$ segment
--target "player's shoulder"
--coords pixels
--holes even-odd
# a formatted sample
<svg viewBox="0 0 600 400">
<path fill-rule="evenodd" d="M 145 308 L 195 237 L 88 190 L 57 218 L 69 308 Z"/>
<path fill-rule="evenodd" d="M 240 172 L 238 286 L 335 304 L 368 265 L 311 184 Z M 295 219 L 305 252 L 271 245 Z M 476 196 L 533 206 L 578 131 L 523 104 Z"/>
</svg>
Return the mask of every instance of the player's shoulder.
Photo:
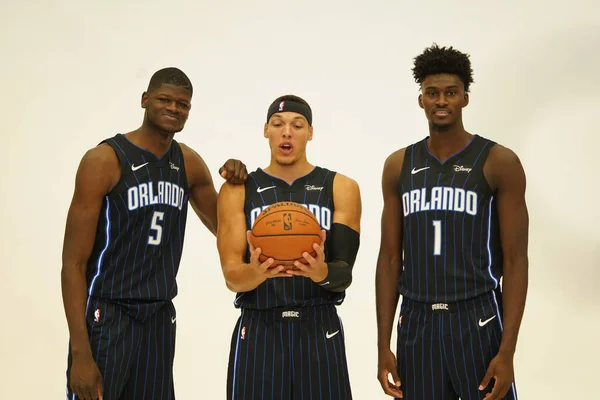
<svg viewBox="0 0 600 400">
<path fill-rule="evenodd" d="M 105 140 L 96 146 L 87 150 L 84 154 L 82 158 L 82 163 L 93 167 L 100 168 L 119 167 L 119 159 L 113 147 L 109 145 Z"/>
<path fill-rule="evenodd" d="M 489 152 L 488 159 L 501 164 L 507 163 L 511 163 L 518 162 L 519 158 L 515 151 L 503 145 L 494 142 Z"/>
<path fill-rule="evenodd" d="M 385 161 L 384 165 L 386 166 L 393 165 L 391 166 L 396 166 L 399 164 L 401 167 L 407 148 L 408 147 L 403 147 L 389 154 Z"/>
<path fill-rule="evenodd" d="M 336 172 L 333 182 L 333 186 L 334 192 L 339 193 L 346 193 L 359 191 L 359 186 L 358 182 L 354 179 L 342 173 Z"/>
<path fill-rule="evenodd" d="M 184 159 L 193 157 L 197 157 L 200 159 L 202 159 L 198 152 L 197 152 L 192 148 L 186 144 L 184 143 L 173 140 L 173 144 L 178 145 L 184 157 Z"/>
<path fill-rule="evenodd" d="M 219 198 L 224 197 L 222 198 L 229 199 L 236 199 L 240 198 L 244 199 L 245 197 L 246 188 L 244 184 L 233 184 L 228 182 L 224 182 L 219 190 Z"/>
<path fill-rule="evenodd" d="M 386 175 L 392 174 L 396 177 L 399 177 L 402 169 L 405 157 L 406 152 L 409 147 L 403 147 L 393 152 L 385 159 L 383 169 L 383 174 Z"/>
</svg>

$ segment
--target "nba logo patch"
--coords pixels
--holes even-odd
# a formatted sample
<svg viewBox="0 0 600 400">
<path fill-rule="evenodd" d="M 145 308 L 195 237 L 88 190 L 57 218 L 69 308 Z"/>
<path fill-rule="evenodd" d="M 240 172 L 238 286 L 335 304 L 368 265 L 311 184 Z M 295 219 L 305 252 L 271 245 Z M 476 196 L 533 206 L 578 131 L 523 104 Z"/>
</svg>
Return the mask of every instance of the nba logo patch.
<svg viewBox="0 0 600 400">
<path fill-rule="evenodd" d="M 246 327 L 244 326 L 241 331 L 241 339 L 244 340 L 246 335 Z"/>
<path fill-rule="evenodd" d="M 278 111 L 283 111 L 284 107 L 284 105 L 285 101 L 281 101 L 279 105 L 279 107 Z"/>
<path fill-rule="evenodd" d="M 100 309 L 97 309 L 94 314 L 94 320 L 96 323 L 100 322 Z"/>
<path fill-rule="evenodd" d="M 291 230 L 292 228 L 292 218 L 290 213 L 285 213 L 284 212 L 283 217 L 284 230 Z"/>
<path fill-rule="evenodd" d="M 401 326 L 402 322 L 402 317 L 404 316 L 401 316 L 399 317 L 398 326 Z"/>
</svg>

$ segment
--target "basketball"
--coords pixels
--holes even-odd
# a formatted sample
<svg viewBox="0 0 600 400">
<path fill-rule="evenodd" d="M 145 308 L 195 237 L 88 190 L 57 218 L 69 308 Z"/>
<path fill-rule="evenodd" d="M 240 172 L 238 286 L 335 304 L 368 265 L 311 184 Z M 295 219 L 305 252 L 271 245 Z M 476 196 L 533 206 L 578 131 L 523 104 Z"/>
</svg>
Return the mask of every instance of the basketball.
<svg viewBox="0 0 600 400">
<path fill-rule="evenodd" d="M 317 256 L 312 244 L 321 242 L 321 227 L 314 214 L 305 207 L 297 203 L 291 202 L 278 202 L 268 207 L 259 214 L 252 227 L 250 242 L 255 248 L 261 248 L 260 260 L 261 264 L 269 258 L 275 259 L 273 266 L 282 265 L 290 269 L 296 268 L 293 264 L 296 260 L 306 263 L 302 255 L 305 251 L 315 257 Z"/>
</svg>

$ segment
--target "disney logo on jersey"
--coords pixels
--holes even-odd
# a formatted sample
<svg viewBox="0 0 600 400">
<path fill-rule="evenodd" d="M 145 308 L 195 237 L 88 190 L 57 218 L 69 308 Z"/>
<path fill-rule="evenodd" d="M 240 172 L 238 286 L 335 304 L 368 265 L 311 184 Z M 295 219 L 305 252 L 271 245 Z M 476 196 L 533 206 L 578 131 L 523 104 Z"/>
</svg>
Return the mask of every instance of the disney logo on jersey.
<svg viewBox="0 0 600 400">
<path fill-rule="evenodd" d="M 328 207 L 311 204 L 307 204 L 293 203 L 308 209 L 316 218 L 323 230 L 330 230 L 332 221 L 332 212 Z M 284 229 L 288 230 L 285 226 L 285 222 L 289 224 L 289 230 L 293 228 L 293 225 L 298 225 L 303 226 L 309 223 L 309 217 L 304 217 L 298 214 L 293 221 L 290 214 L 284 214 Z M 254 226 L 255 220 L 261 213 L 264 210 L 271 206 L 267 205 L 265 206 L 253 208 L 250 213 L 250 226 Z M 266 221 L 267 224 L 274 224 L 281 223 L 283 219 L 276 217 L 271 221 Z M 286 215 L 290 215 L 290 216 L 286 221 Z"/>
<path fill-rule="evenodd" d="M 179 166 L 174 165 L 172 162 L 169 162 L 170 168 L 174 170 L 179 171 Z"/>
<path fill-rule="evenodd" d="M 454 171 L 457 172 L 463 172 L 467 173 L 471 172 L 472 168 L 465 167 L 460 165 L 454 165 Z"/>
<path fill-rule="evenodd" d="M 316 190 L 320 191 L 324 188 L 321 186 L 321 187 L 313 185 L 305 185 L 305 190 L 308 191 L 316 191 Z"/>
</svg>

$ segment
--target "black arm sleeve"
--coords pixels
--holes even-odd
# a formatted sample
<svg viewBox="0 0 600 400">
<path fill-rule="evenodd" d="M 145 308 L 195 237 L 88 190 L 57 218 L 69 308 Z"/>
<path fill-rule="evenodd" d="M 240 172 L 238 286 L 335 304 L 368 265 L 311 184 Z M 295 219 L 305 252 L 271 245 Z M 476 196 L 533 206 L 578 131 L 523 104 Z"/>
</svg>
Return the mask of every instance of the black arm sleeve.
<svg viewBox="0 0 600 400">
<path fill-rule="evenodd" d="M 330 262 L 327 262 L 328 268 L 328 274 L 326 278 L 317 284 L 330 291 L 335 292 L 342 292 L 349 287 L 352 281 L 352 270 L 358 252 L 360 241 L 360 236 L 358 232 L 343 224 L 337 223 L 333 223 L 331 231 Z"/>
</svg>

